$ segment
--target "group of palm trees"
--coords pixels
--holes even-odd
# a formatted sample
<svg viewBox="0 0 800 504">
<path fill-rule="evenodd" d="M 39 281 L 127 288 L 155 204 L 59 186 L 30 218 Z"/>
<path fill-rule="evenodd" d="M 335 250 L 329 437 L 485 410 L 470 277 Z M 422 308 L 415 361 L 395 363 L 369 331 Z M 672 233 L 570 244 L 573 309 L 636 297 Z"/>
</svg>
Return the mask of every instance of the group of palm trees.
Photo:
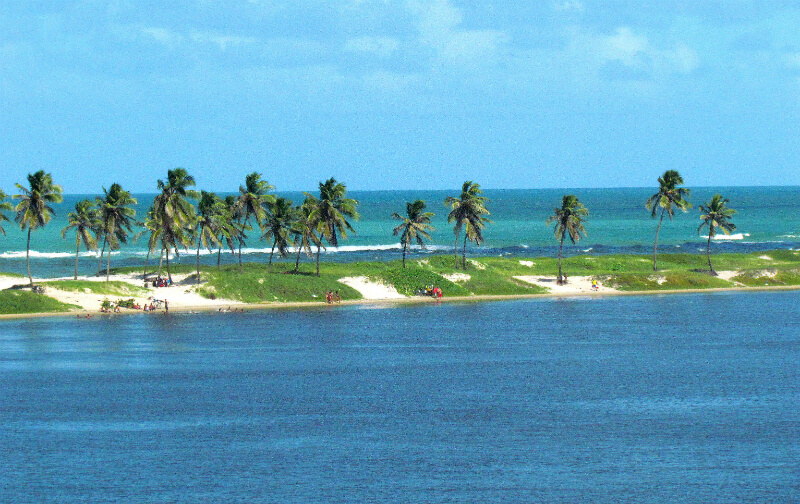
<svg viewBox="0 0 800 504">
<path fill-rule="evenodd" d="M 319 276 L 319 253 L 325 242 L 334 247 L 354 229 L 348 219 L 358 220 L 358 201 L 346 197 L 346 186 L 332 178 L 319 184 L 319 197 L 306 193 L 302 204 L 294 207 L 290 200 L 270 194 L 274 187 L 255 172 L 248 175 L 238 194 L 221 198 L 212 192 L 194 190 L 195 180 L 184 168 L 168 170 L 166 180 L 157 180 L 158 192 L 142 221 L 137 221 L 135 207 L 138 201 L 118 183 L 113 183 L 100 198 L 79 200 L 67 217 L 68 224 L 61 232 L 63 239 L 71 229 L 75 231 L 76 256 L 74 279 L 78 274 L 78 261 L 81 245 L 87 250 L 97 250 L 100 243 L 98 275 L 102 268 L 102 257 L 106 254 L 106 281 L 110 273 L 111 252 L 127 243 L 135 226 L 144 228 L 132 238 L 147 237 L 148 253 L 145 263 L 145 275 L 151 253 L 160 252 L 159 276 L 165 258 L 167 275 L 171 280 L 169 261 L 172 254 L 179 256 L 181 250 L 196 247 L 197 261 L 196 281 L 200 283 L 200 253 L 203 248 L 218 254 L 217 265 L 220 265 L 222 249 L 227 247 L 233 255 L 238 246 L 240 267 L 241 252 L 251 231 L 258 230 L 260 238 L 273 241 L 269 265 L 276 250 L 282 256 L 288 256 L 290 245 L 298 247 L 294 273 L 298 272 L 300 255 L 303 251 L 311 256 L 313 246 L 318 250 L 316 271 Z M 51 174 L 41 171 L 28 175 L 28 187 L 16 184 L 21 193 L 13 196 L 21 201 L 14 207 L 7 200 L 7 195 L 0 189 L 0 224 L 8 220 L 3 211 L 16 211 L 15 221 L 28 233 L 26 263 L 29 281 L 34 286 L 30 268 L 30 250 L 31 232 L 46 225 L 54 214 L 51 204 L 63 202 L 62 187 L 53 183 Z M 6 234 L 1 224 L 0 232 Z"/>
<path fill-rule="evenodd" d="M 658 238 L 665 214 L 671 221 L 676 209 L 686 212 L 692 207 L 688 200 L 690 190 L 682 186 L 685 182 L 677 170 L 668 170 L 658 179 L 659 190 L 646 201 L 645 206 L 651 213 L 652 218 L 659 216 L 653 248 L 653 270 L 658 271 L 657 260 Z M 555 223 L 554 229 L 556 238 L 560 240 L 558 270 L 558 284 L 563 283 L 562 268 L 562 254 L 564 239 L 568 236 L 574 245 L 582 235 L 587 236 L 584 225 L 589 212 L 574 195 L 564 195 L 561 208 L 555 208 L 552 216 L 548 218 L 547 224 Z M 728 207 L 729 200 L 716 193 L 707 204 L 699 206 L 702 222 L 698 229 L 699 234 L 704 227 L 708 227 L 708 236 L 706 252 L 710 275 L 716 275 L 711 262 L 710 249 L 711 241 L 716 235 L 718 230 L 722 230 L 726 235 L 737 228 L 730 220 L 736 211 Z"/>
<path fill-rule="evenodd" d="M 200 283 L 200 254 L 202 249 L 217 253 L 217 264 L 219 268 L 223 247 L 234 253 L 237 247 L 240 267 L 242 250 L 250 231 L 257 230 L 261 238 L 272 242 L 269 263 L 271 267 L 275 251 L 283 258 L 289 254 L 291 246 L 297 248 L 294 273 L 298 272 L 301 252 L 312 256 L 316 247 L 316 273 L 319 277 L 320 251 L 327 245 L 337 247 L 340 239 L 356 232 L 348 219 L 359 220 L 358 201 L 347 197 L 345 185 L 332 178 L 319 183 L 319 197 L 305 192 L 303 204 L 294 207 L 291 200 L 270 193 L 275 189 L 257 172 L 247 175 L 238 195 L 231 195 L 221 198 L 212 192 L 194 190 L 195 180 L 184 168 L 168 170 L 166 181 L 157 180 L 158 192 L 143 221 L 136 221 L 136 199 L 116 182 L 93 201 L 85 199 L 76 203 L 74 211 L 68 214 L 68 224 L 61 232 L 63 238 L 74 228 L 76 249 L 75 274 L 76 280 L 81 243 L 86 250 L 96 250 L 102 240 L 98 269 L 99 275 L 106 250 L 106 280 L 110 273 L 111 252 L 126 244 L 135 225 L 144 229 L 134 235 L 134 240 L 146 234 L 148 241 L 148 253 L 145 263 L 145 275 L 151 252 L 160 252 L 159 275 L 165 258 L 168 278 L 170 256 L 195 246 L 197 258 L 196 282 Z M 62 188 L 54 183 L 50 174 L 40 170 L 28 176 L 28 187 L 16 184 L 21 193 L 14 196 L 19 202 L 15 207 L 6 201 L 7 195 L 0 189 L 0 232 L 5 233 L 1 223 L 8 220 L 3 211 L 16 211 L 15 221 L 27 232 L 26 264 L 29 280 L 33 286 L 29 260 L 31 232 L 46 225 L 54 213 L 50 205 L 63 201 Z M 484 242 L 483 232 L 488 220 L 487 200 L 477 182 L 465 181 L 459 197 L 448 196 L 443 203 L 449 209 L 448 222 L 454 225 L 454 264 L 458 266 L 458 246 L 463 232 L 461 268 L 466 269 L 466 247 L 468 241 L 479 245 Z M 654 218 L 659 215 L 653 250 L 653 270 L 657 271 L 658 236 L 665 215 L 671 220 L 676 210 L 687 211 L 691 206 L 687 199 L 691 191 L 682 187 L 683 179 L 676 170 L 668 170 L 658 179 L 659 190 L 644 204 Z M 546 225 L 554 224 L 555 237 L 559 240 L 558 283 L 563 283 L 562 263 L 563 245 L 567 237 L 574 244 L 586 235 L 585 226 L 589 211 L 574 195 L 564 195 L 561 204 L 547 220 Z M 427 212 L 424 199 L 406 203 L 406 216 L 395 213 L 391 216 L 401 222 L 393 231 L 400 239 L 403 252 L 403 268 L 409 247 L 414 243 L 424 248 L 424 239 L 430 239 L 432 212 Z M 700 205 L 702 223 L 698 230 L 708 227 L 707 254 L 710 274 L 714 274 L 710 254 L 711 240 L 720 229 L 727 234 L 737 228 L 729 221 L 736 211 L 727 207 L 729 200 L 716 193 L 706 205 Z"/>
</svg>

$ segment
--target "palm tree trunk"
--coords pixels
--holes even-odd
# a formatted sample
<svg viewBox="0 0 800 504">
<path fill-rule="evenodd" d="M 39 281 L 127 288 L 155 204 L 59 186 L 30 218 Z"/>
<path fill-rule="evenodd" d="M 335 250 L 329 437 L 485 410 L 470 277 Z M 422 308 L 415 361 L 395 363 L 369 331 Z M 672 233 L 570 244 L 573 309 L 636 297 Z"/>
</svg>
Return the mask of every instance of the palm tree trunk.
<svg viewBox="0 0 800 504">
<path fill-rule="evenodd" d="M 168 279 L 171 281 L 170 262 L 170 251 L 168 248 L 166 251 L 166 267 Z"/>
<path fill-rule="evenodd" d="M 464 243 L 463 241 L 462 261 L 462 269 L 466 270 L 466 259 L 465 261 L 466 247 L 468 235 L 465 231 Z"/>
<path fill-rule="evenodd" d="M 221 252 L 222 246 L 220 246 L 218 250 L 218 257 L 217 264 L 217 268 L 220 269 L 221 265 Z"/>
<path fill-rule="evenodd" d="M 107 246 L 107 237 L 108 236 L 104 235 L 103 248 L 102 246 L 101 252 L 98 258 L 98 271 L 97 273 L 98 277 L 101 273 L 102 269 L 102 259 L 105 252 L 106 244 Z"/>
<path fill-rule="evenodd" d="M 321 243 L 317 245 L 316 262 L 316 276 L 318 277 L 320 276 L 319 267 L 320 257 Z"/>
<path fill-rule="evenodd" d="M 29 259 L 30 251 L 31 227 L 29 225 L 28 230 L 27 237 L 26 260 L 27 271 L 31 288 L 33 288 L 33 282 L 31 273 L 30 268 L 30 263 Z"/>
<path fill-rule="evenodd" d="M 457 231 L 456 234 L 454 248 L 454 266 L 456 269 L 458 264 L 457 259 L 457 250 L 459 237 L 459 233 Z"/>
<path fill-rule="evenodd" d="M 299 263 L 300 255 L 302 250 L 302 246 L 300 247 L 298 247 L 297 257 L 296 258 L 296 262 L 295 266 L 294 273 L 298 273 L 299 269 Z"/>
<path fill-rule="evenodd" d="M 272 247 L 269 261 L 268 266 L 269 267 L 271 268 L 275 247 L 277 242 L 277 238 L 276 238 L 273 243 L 273 245 Z"/>
<path fill-rule="evenodd" d="M 563 249 L 564 235 L 562 234 L 560 242 L 558 262 L 558 270 L 559 268 L 558 274 L 557 285 L 563 285 L 562 264 L 562 253 Z"/>
<path fill-rule="evenodd" d="M 654 245 L 653 260 L 653 271 L 657 271 L 657 252 L 658 238 L 664 215 L 666 208 L 662 208 L 662 211 L 656 233 Z"/>
<path fill-rule="evenodd" d="M 146 259 L 143 272 L 143 279 L 146 279 L 146 275 L 147 267 L 149 262 L 149 258 L 151 253 L 151 250 L 148 246 L 148 251 L 146 257 Z"/>
<path fill-rule="evenodd" d="M 80 246 L 80 236 L 76 231 L 76 256 L 75 263 L 74 280 L 77 280 L 78 270 L 78 262 Z"/>
<path fill-rule="evenodd" d="M 707 257 L 709 268 L 709 272 L 712 276 L 717 274 L 714 272 L 710 257 L 710 245 L 712 237 L 713 229 L 710 225 L 709 228 L 709 235 L 707 245 Z"/>
<path fill-rule="evenodd" d="M 200 254 L 201 240 L 199 237 L 198 242 L 198 244 L 196 260 L 197 273 L 196 278 L 196 285 L 200 285 Z"/>
<path fill-rule="evenodd" d="M 162 270 L 163 264 L 164 250 L 163 246 L 160 253 L 159 265 L 158 272 L 158 277 L 161 277 Z"/>
<path fill-rule="evenodd" d="M 109 246 L 107 259 L 106 276 L 106 282 L 110 281 L 109 280 L 110 270 L 110 267 L 111 247 Z"/>
<path fill-rule="evenodd" d="M 403 245 L 403 252 L 402 265 L 405 270 L 406 267 L 406 254 L 408 245 L 407 242 L 404 242 Z"/>
</svg>

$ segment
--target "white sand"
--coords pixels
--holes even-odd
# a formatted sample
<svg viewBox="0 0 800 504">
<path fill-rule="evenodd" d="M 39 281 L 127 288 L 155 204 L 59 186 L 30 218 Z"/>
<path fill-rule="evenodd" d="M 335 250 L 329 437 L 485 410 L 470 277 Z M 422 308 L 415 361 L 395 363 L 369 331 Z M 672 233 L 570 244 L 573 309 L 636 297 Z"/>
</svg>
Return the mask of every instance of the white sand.
<svg viewBox="0 0 800 504">
<path fill-rule="evenodd" d="M 470 280 L 471 276 L 465 273 L 452 273 L 450 274 L 441 274 L 441 276 L 449 281 L 454 283 L 463 282 Z"/>
<path fill-rule="evenodd" d="M 196 286 L 192 279 L 192 275 L 173 275 L 173 285 L 169 287 L 153 288 L 151 282 L 143 293 L 144 284 L 140 274 L 125 274 L 111 275 L 108 280 L 124 282 L 140 289 L 129 294 L 111 295 L 105 295 L 89 292 L 65 291 L 46 286 L 46 295 L 64 303 L 75 305 L 88 312 L 98 312 L 105 298 L 111 301 L 133 298 L 140 305 L 148 304 L 155 299 L 168 301 L 170 309 L 179 310 L 204 309 L 226 308 L 230 306 L 240 306 L 245 304 L 237 301 L 222 299 L 210 300 L 199 295 L 196 291 Z M 20 284 L 26 285 L 29 283 L 27 278 L 0 276 L 0 289 L 5 289 Z M 79 280 L 88 281 L 105 282 L 105 276 L 78 276 Z M 73 276 L 54 279 L 34 279 L 34 283 L 41 283 L 51 280 L 72 280 Z"/>
<path fill-rule="evenodd" d="M 387 285 L 378 282 L 372 281 L 368 278 L 363 276 L 357 277 L 345 277 L 338 280 L 338 281 L 355 289 L 360 292 L 364 299 L 370 300 L 385 299 L 401 299 L 406 297 L 397 292 L 396 287 Z"/>
<path fill-rule="evenodd" d="M 599 289 L 595 292 L 592 288 L 592 277 L 586 276 L 569 276 L 566 284 L 562 285 L 558 285 L 555 277 L 535 276 L 515 276 L 514 278 L 528 283 L 544 287 L 550 290 L 551 294 L 565 295 L 591 293 L 598 292 L 618 292 L 618 290 L 608 287 L 603 287 L 602 282 L 598 282 Z"/>
</svg>

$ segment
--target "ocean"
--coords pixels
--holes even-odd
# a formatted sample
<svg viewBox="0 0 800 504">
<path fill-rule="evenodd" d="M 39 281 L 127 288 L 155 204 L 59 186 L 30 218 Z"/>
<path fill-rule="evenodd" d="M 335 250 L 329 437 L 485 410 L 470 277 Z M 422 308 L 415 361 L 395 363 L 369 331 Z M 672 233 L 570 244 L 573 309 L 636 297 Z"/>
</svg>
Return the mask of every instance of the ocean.
<svg viewBox="0 0 800 504">
<path fill-rule="evenodd" d="M 791 503 L 800 499 L 800 344 L 799 291 L 537 299 L 500 302 L 341 306 L 242 313 L 7 320 L 0 322 L 0 502 L 27 503 L 452 503 Z"/>
<path fill-rule="evenodd" d="M 589 210 L 588 235 L 575 246 L 566 245 L 566 254 L 651 253 L 657 223 L 643 205 L 656 188 L 602 189 L 485 190 L 492 221 L 485 230 L 485 245 L 468 247 L 469 255 L 547 256 L 557 254 L 557 243 L 545 222 L 564 194 L 576 194 Z M 659 249 L 663 252 L 705 252 L 705 238 L 697 231 L 700 221 L 697 205 L 707 201 L 718 192 L 730 200 L 729 206 L 738 211 L 733 220 L 739 229 L 730 236 L 721 235 L 714 245 L 715 252 L 743 252 L 800 247 L 800 187 L 722 187 L 693 189 L 690 200 L 696 206 L 687 213 L 678 212 L 672 221 L 666 219 L 659 237 Z M 340 242 L 340 248 L 329 248 L 323 252 L 323 261 L 388 260 L 400 257 L 400 244 L 391 231 L 399 223 L 391 218 L 392 212 L 405 213 L 405 202 L 421 198 L 427 202 L 428 210 L 435 213 L 433 223 L 436 229 L 427 250 L 414 249 L 412 254 L 437 254 L 451 252 L 454 238 L 452 227 L 445 221 L 448 210 L 442 203 L 447 196 L 458 196 L 458 191 L 350 191 L 349 196 L 358 200 L 361 219 L 353 223 L 357 233 Z M 75 234 L 62 239 L 60 232 L 66 225 L 66 217 L 78 200 L 96 195 L 67 195 L 63 203 L 55 206 L 56 216 L 45 228 L 35 231 L 32 236 L 32 275 L 40 277 L 70 276 L 74 270 Z M 0 238 L 0 272 L 25 273 L 26 234 L 11 222 L 4 225 L 8 235 Z M 143 264 L 147 254 L 146 239 L 128 243 L 112 257 L 112 265 L 127 266 Z M 257 233 L 252 233 L 243 252 L 247 261 L 267 261 L 272 243 L 257 240 Z M 96 253 L 82 251 L 80 274 L 97 273 Z M 141 218 L 155 195 L 138 194 L 137 215 Z M 195 250 L 181 251 L 177 262 L 194 263 Z M 298 204 L 303 200 L 303 193 L 278 193 Z M 216 255 L 203 250 L 203 262 L 216 264 Z M 236 258 L 228 252 L 222 256 L 226 263 L 235 262 Z"/>
</svg>

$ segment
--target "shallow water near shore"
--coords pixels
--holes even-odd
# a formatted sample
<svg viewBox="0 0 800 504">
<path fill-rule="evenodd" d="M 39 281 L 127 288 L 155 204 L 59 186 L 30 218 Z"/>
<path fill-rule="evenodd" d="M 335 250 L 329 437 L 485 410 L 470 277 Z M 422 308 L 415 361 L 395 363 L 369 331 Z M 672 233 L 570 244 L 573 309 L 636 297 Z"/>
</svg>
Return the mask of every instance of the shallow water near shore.
<svg viewBox="0 0 800 504">
<path fill-rule="evenodd" d="M 363 502 L 689 502 L 693 503 L 792 502 L 800 495 L 800 379 L 800 292 L 759 292 L 589 298 L 585 297 L 435 305 L 370 305 L 220 314 L 6 320 L 0 333 L 1 502 L 271 502 L 294 503 Z"/>
</svg>

